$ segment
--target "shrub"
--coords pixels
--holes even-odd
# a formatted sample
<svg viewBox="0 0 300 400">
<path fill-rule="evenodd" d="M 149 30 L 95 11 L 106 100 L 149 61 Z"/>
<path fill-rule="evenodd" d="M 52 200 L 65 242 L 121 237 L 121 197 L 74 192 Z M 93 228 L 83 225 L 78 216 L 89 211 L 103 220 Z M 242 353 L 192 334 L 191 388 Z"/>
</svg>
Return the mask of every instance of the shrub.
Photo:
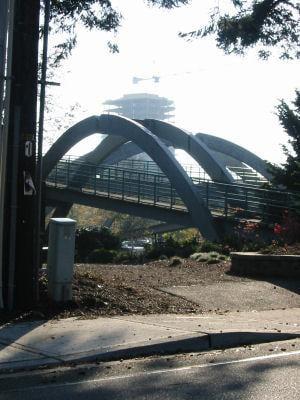
<svg viewBox="0 0 300 400">
<path fill-rule="evenodd" d="M 114 261 L 117 263 L 125 263 L 132 262 L 134 263 L 139 262 L 143 262 L 144 255 L 143 254 L 139 254 L 133 253 L 126 251 L 120 251 L 118 252 L 117 252 L 114 258 Z"/>
<path fill-rule="evenodd" d="M 209 255 L 204 253 L 199 257 L 198 256 L 197 261 L 200 262 L 204 262 L 208 261 L 209 257 Z"/>
<path fill-rule="evenodd" d="M 209 253 L 209 257 L 212 258 L 219 258 L 219 256 L 220 254 L 214 251 L 210 252 Z"/>
<path fill-rule="evenodd" d="M 121 251 L 117 252 L 117 253 L 114 259 L 114 260 L 116 263 L 120 263 L 129 261 L 131 257 L 131 253 L 124 251 Z"/>
<path fill-rule="evenodd" d="M 102 249 L 104 248 L 100 249 L 96 249 L 91 252 L 88 256 L 87 260 L 91 263 L 104 263 L 104 264 L 113 262 L 116 252 L 112 250 Z"/>
<path fill-rule="evenodd" d="M 219 263 L 219 259 L 215 258 L 210 258 L 205 262 L 208 264 L 215 264 Z"/>
<path fill-rule="evenodd" d="M 175 255 L 175 249 L 168 247 L 162 244 L 155 244 L 153 245 L 147 246 L 146 250 L 145 251 L 145 257 L 149 259 L 159 259 L 160 257 L 169 258 Z"/>
<path fill-rule="evenodd" d="M 121 245 L 119 237 L 113 234 L 108 228 L 103 227 L 99 228 L 93 227 L 91 228 L 81 228 L 76 231 L 76 241 L 77 257 L 78 261 L 84 262 L 87 258 L 91 252 L 98 249 L 117 250 Z"/>
<path fill-rule="evenodd" d="M 149 259 L 157 259 L 162 256 L 171 257 L 176 256 L 184 258 L 188 257 L 197 250 L 198 245 L 197 238 L 195 237 L 189 239 L 181 240 L 176 240 L 171 236 L 166 236 L 165 240 L 159 243 L 155 243 L 146 247 L 145 256 Z"/>
<path fill-rule="evenodd" d="M 173 247 L 170 243 L 166 243 L 162 242 L 164 243 L 156 243 L 152 245 L 146 247 L 145 252 L 145 257 L 149 259 L 157 259 L 163 256 L 169 258 L 174 256 L 176 251 L 175 246 Z"/>
<path fill-rule="evenodd" d="M 222 253 L 228 255 L 232 251 L 257 251 L 266 246 L 270 242 L 270 238 L 264 235 L 261 224 L 255 222 L 249 221 L 240 221 L 238 225 L 234 227 L 232 235 L 228 236 L 223 239 L 222 248 Z"/>
<path fill-rule="evenodd" d="M 194 254 L 190 256 L 190 258 L 199 262 L 205 262 L 208 264 L 218 263 L 218 262 L 227 260 L 229 258 L 224 255 L 220 254 L 216 252 L 210 252 L 208 253 L 194 253 Z"/>
<path fill-rule="evenodd" d="M 202 256 L 202 253 L 192 253 L 194 254 L 190 255 L 190 258 L 193 260 L 198 261 L 198 258 Z"/>
<path fill-rule="evenodd" d="M 169 266 L 177 266 L 182 264 L 182 260 L 181 259 L 177 257 L 173 257 L 170 261 Z"/>
<path fill-rule="evenodd" d="M 297 213 L 289 211 L 285 211 L 283 215 L 282 221 L 280 225 L 278 223 L 274 225 L 274 233 L 279 239 L 282 243 L 292 244 L 298 242 L 300 239 L 300 217 Z"/>
<path fill-rule="evenodd" d="M 204 240 L 201 244 L 200 242 L 199 248 L 198 246 L 200 252 L 205 252 L 209 253 L 210 252 L 214 252 L 221 253 L 222 251 L 222 245 L 220 244 Z"/>
</svg>

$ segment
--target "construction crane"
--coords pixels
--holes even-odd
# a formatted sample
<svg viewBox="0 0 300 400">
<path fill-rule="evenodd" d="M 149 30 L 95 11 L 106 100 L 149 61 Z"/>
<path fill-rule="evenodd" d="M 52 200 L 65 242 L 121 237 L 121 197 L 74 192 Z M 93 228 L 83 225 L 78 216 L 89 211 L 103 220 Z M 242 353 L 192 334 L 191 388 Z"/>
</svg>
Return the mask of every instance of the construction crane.
<svg viewBox="0 0 300 400">
<path fill-rule="evenodd" d="M 196 68 L 196 69 L 189 71 L 176 72 L 174 73 L 163 75 L 154 75 L 150 77 L 144 77 L 146 78 L 138 77 L 134 76 L 132 79 L 133 84 L 137 84 L 141 81 L 151 81 L 151 80 L 155 83 L 159 83 L 162 78 L 167 78 L 185 75 L 188 75 L 199 72 L 200 71 L 204 71 L 207 69 L 203 68 Z"/>
<path fill-rule="evenodd" d="M 156 76 L 152 75 L 154 76 L 147 78 L 142 78 L 134 76 L 132 79 L 133 84 L 136 84 L 140 82 L 141 81 L 153 80 L 154 83 L 159 83 L 160 79 L 160 76 Z"/>
</svg>

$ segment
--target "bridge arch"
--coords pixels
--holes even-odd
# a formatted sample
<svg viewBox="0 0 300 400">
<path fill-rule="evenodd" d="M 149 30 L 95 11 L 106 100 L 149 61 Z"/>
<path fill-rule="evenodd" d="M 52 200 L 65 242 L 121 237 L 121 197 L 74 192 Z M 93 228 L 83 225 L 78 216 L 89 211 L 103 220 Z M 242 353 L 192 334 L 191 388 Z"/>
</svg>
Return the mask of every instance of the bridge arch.
<svg viewBox="0 0 300 400">
<path fill-rule="evenodd" d="M 228 140 L 208 134 L 202 133 L 197 133 L 195 136 L 198 138 L 210 149 L 229 156 L 241 162 L 241 163 L 245 163 L 258 172 L 264 177 L 269 180 L 272 178 L 272 175 L 268 172 L 267 163 L 259 157 L 253 153 L 238 145 Z"/>
<path fill-rule="evenodd" d="M 138 121 L 144 126 L 150 129 L 152 133 L 164 140 L 168 141 L 172 145 L 177 148 L 183 149 L 195 159 L 211 177 L 214 180 L 226 183 L 233 183 L 234 179 L 224 166 L 213 153 L 214 151 L 233 158 L 241 163 L 245 163 L 259 173 L 269 181 L 272 177 L 268 170 L 266 162 L 256 155 L 248 150 L 230 141 L 209 134 L 199 133 L 195 135 L 191 135 L 183 130 L 165 122 L 154 120 Z M 101 143 L 99 149 L 95 148 L 95 153 L 99 152 L 97 157 L 96 155 L 97 162 L 101 162 L 107 158 L 114 151 L 120 146 L 126 142 L 121 140 L 119 143 L 115 142 L 115 149 L 112 145 L 109 151 L 105 152 L 104 146 L 100 151 Z M 139 150 L 134 148 L 130 143 L 126 143 L 130 155 L 136 154 Z M 102 142 L 107 141 L 106 146 L 111 142 L 111 138 L 107 138 Z"/>
<path fill-rule="evenodd" d="M 205 205 L 201 197 L 193 186 L 190 179 L 164 143 L 148 129 L 136 122 L 126 118 L 114 115 L 104 115 L 90 117 L 76 124 L 65 132 L 53 145 L 44 157 L 43 163 L 44 171 L 44 179 L 48 175 L 62 157 L 77 143 L 83 139 L 95 133 L 100 133 L 115 137 L 115 142 L 124 140 L 124 142 L 131 141 L 135 143 L 146 153 L 153 159 L 169 179 L 171 183 L 187 207 L 195 224 L 203 235 L 205 237 L 210 240 L 218 240 L 218 236 L 214 226 L 214 222 L 211 214 L 209 210 Z M 110 146 L 115 146 L 112 142 Z"/>
<path fill-rule="evenodd" d="M 207 145 L 200 140 L 195 136 L 169 123 L 157 120 L 147 119 L 139 122 L 160 138 L 171 143 L 175 147 L 183 150 L 195 159 L 198 163 L 208 174 L 213 180 L 225 183 L 233 183 L 234 180 L 231 174 L 220 164 Z"/>
<path fill-rule="evenodd" d="M 213 180 L 225 183 L 233 183 L 234 181 L 232 176 L 217 159 L 211 151 L 208 146 L 196 137 L 173 125 L 168 123 L 156 120 L 149 119 L 147 120 L 138 120 L 137 122 L 141 124 L 159 138 L 170 143 L 174 147 L 184 150 L 195 159 L 198 163 L 209 175 Z M 128 141 L 122 137 L 117 138 L 108 136 L 90 153 L 86 155 L 86 159 L 94 163 L 100 163 L 110 156 L 115 151 Z"/>
</svg>

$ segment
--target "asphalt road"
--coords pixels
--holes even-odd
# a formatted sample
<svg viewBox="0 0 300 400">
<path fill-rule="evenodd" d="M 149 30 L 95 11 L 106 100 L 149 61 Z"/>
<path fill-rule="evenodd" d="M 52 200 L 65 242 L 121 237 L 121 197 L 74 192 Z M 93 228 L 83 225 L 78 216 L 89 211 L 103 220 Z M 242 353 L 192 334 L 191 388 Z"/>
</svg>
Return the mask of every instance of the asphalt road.
<svg viewBox="0 0 300 400">
<path fill-rule="evenodd" d="M 95 364 L 29 373 L 30 372 L 0 376 L 0 400 L 32 400 L 53 399 L 57 400 L 68 399 L 100 400 L 137 399 L 176 399 L 248 399 L 271 400 L 284 399 L 295 400 L 300 398 L 300 340 L 282 342 L 229 350 L 171 356 L 155 357 L 145 359 Z"/>
</svg>

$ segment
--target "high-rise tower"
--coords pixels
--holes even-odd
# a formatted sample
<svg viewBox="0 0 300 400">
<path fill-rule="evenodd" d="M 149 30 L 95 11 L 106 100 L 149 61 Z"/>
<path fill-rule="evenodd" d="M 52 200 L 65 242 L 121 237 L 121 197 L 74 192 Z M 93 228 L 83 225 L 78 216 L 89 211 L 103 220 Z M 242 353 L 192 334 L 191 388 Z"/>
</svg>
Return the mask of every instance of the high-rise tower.
<svg viewBox="0 0 300 400">
<path fill-rule="evenodd" d="M 154 119 L 170 121 L 175 115 L 169 113 L 175 110 L 174 102 L 164 97 L 153 94 L 145 93 L 137 93 L 135 94 L 127 94 L 122 97 L 118 99 L 112 100 L 108 100 L 103 103 L 106 106 L 105 111 L 108 112 L 113 112 L 119 115 L 127 117 L 133 119 Z"/>
</svg>

